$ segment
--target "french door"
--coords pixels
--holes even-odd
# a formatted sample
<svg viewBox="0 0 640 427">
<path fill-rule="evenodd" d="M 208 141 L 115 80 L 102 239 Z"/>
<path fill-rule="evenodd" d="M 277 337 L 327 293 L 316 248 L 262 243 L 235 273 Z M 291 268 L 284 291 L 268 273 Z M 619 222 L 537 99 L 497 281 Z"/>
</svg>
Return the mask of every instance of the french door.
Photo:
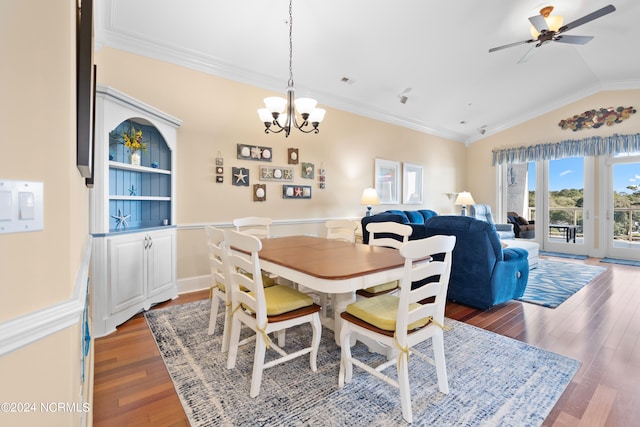
<svg viewBox="0 0 640 427">
<path fill-rule="evenodd" d="M 516 211 L 527 219 L 535 221 L 535 235 L 534 240 L 540 244 L 542 250 L 575 254 L 589 254 L 593 245 L 593 225 L 594 165 L 593 158 L 575 157 L 535 162 L 531 162 L 525 165 L 504 165 L 501 174 L 501 197 L 498 204 L 501 212 Z M 513 208 L 514 200 L 518 202 Z M 525 185 L 518 185 L 521 181 Z"/>
<path fill-rule="evenodd" d="M 607 158 L 604 162 L 605 178 L 603 185 L 605 193 L 604 204 L 601 208 L 603 220 L 603 238 L 606 256 L 616 258 L 640 260 L 640 156 L 637 152 L 630 155 L 626 154 Z"/>
<path fill-rule="evenodd" d="M 592 222 L 593 202 L 593 158 L 587 157 L 570 157 L 566 158 L 537 162 L 536 169 L 539 175 L 537 181 L 542 190 L 536 193 L 536 204 L 541 206 L 537 213 L 536 220 L 540 219 L 542 240 L 541 245 L 544 250 L 564 253 L 586 255 L 593 244 Z"/>
</svg>

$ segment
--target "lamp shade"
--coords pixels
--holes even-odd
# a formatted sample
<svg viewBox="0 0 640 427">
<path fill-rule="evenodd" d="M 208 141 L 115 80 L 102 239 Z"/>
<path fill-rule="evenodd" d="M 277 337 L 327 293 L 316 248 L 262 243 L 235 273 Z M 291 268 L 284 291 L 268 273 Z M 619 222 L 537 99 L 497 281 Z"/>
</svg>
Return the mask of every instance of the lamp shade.
<svg viewBox="0 0 640 427">
<path fill-rule="evenodd" d="M 464 191 L 460 193 L 459 192 L 455 202 L 456 205 L 470 205 L 475 204 L 475 200 L 474 202 L 472 195 L 468 192 Z"/>
<path fill-rule="evenodd" d="M 316 107 L 317 103 L 314 99 L 308 98 L 298 98 L 294 100 L 295 107 L 298 113 L 303 114 L 310 114 Z"/>
<path fill-rule="evenodd" d="M 363 205 L 379 205 L 380 201 L 377 193 L 375 189 L 373 188 L 367 188 L 362 192 L 361 203 Z"/>
<path fill-rule="evenodd" d="M 271 113 L 265 108 L 260 108 L 262 109 L 258 109 L 258 114 L 260 118 L 261 121 L 264 122 L 268 123 L 273 121 L 273 117 Z"/>
<path fill-rule="evenodd" d="M 272 113 L 283 113 L 285 110 L 288 101 L 284 98 L 278 97 L 269 97 L 264 99 L 264 102 L 267 110 Z"/>
<path fill-rule="evenodd" d="M 319 123 L 323 121 L 326 111 L 325 109 L 319 108 L 315 108 L 311 113 L 309 117 L 308 121 L 312 123 Z"/>
</svg>

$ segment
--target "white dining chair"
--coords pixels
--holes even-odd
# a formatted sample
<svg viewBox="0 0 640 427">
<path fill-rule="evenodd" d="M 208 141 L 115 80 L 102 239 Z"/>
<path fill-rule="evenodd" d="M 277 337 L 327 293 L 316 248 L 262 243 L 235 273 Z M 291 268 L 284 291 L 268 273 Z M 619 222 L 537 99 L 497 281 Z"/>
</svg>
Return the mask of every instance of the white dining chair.
<svg viewBox="0 0 640 427">
<path fill-rule="evenodd" d="M 231 292 L 227 290 L 225 267 L 223 262 L 224 248 L 224 230 L 211 226 L 206 226 L 205 228 L 207 239 L 209 262 L 212 280 L 211 291 L 211 310 L 208 330 L 208 334 L 211 335 L 215 333 L 220 303 L 223 305 L 224 315 L 223 333 L 221 351 L 226 352 L 229 346 L 229 333 L 231 309 Z"/>
<path fill-rule="evenodd" d="M 355 242 L 355 234 L 358 224 L 356 221 L 346 220 L 330 220 L 325 222 L 325 226 L 327 230 L 327 235 L 325 236 L 329 239 L 334 239 L 343 240 L 349 242 Z"/>
<path fill-rule="evenodd" d="M 224 253 L 232 295 L 231 333 L 227 364 L 228 370 L 235 367 L 239 346 L 247 342 L 247 340 L 240 341 L 240 334 L 243 324 L 255 332 L 255 349 L 250 392 L 250 397 L 256 397 L 260 392 L 262 378 L 264 370 L 305 354 L 310 354 L 310 365 L 312 372 L 317 370 L 316 360 L 321 336 L 321 326 L 319 314 L 321 307 L 313 302 L 310 296 L 284 285 L 276 285 L 266 288 L 262 284 L 259 255 L 263 244 L 257 237 L 231 230 L 225 230 L 226 249 Z M 271 340 L 269 333 L 282 331 L 294 326 L 301 325 L 309 322 L 312 330 L 310 346 L 289 354 Z M 265 354 L 267 349 L 274 349 L 280 357 L 265 363 Z M 249 276 L 241 271 L 250 272 Z"/>
<path fill-rule="evenodd" d="M 366 229 L 369 233 L 369 246 L 378 246 L 399 249 L 403 244 L 407 242 L 413 230 L 409 225 L 390 221 L 388 222 L 372 222 L 367 224 Z M 399 282 L 396 280 L 372 286 L 368 288 L 357 291 L 357 296 L 368 298 L 378 295 L 391 292 L 398 288 Z"/>
<path fill-rule="evenodd" d="M 261 239 L 271 237 L 270 228 L 273 222 L 271 218 L 250 216 L 252 217 L 246 217 L 233 219 L 232 223 L 236 230 L 244 233 L 253 235 Z"/>
<path fill-rule="evenodd" d="M 445 394 L 449 392 L 444 351 L 444 313 L 451 268 L 451 254 L 455 245 L 456 236 L 438 236 L 410 241 L 398 249 L 405 260 L 399 295 L 386 294 L 366 299 L 348 305 L 345 312 L 340 314 L 343 321 L 340 337 L 341 345 L 341 360 L 339 374 L 339 388 L 352 380 L 354 365 L 399 389 L 403 417 L 407 422 L 412 423 L 412 415 L 409 378 L 409 354 L 414 355 L 436 366 L 438 389 Z M 350 344 L 352 333 L 359 339 L 374 340 L 392 350 L 386 353 L 392 357 L 377 366 L 368 365 L 352 356 Z M 416 344 L 432 339 L 433 359 L 415 349 Z M 391 367 L 397 367 L 397 380 L 385 374 L 384 370 Z M 434 256 L 444 254 L 443 260 L 424 261 L 425 257 Z M 412 290 L 412 283 L 430 281 Z"/>
</svg>

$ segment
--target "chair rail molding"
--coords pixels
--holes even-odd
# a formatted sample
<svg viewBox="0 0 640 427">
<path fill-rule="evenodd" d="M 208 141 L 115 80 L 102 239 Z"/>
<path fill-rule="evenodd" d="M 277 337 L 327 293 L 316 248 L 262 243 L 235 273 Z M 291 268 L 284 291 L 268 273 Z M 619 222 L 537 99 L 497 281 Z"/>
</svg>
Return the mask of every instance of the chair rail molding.
<svg viewBox="0 0 640 427">
<path fill-rule="evenodd" d="M 82 322 L 82 316 L 85 308 L 92 246 L 92 237 L 89 235 L 85 243 L 81 263 L 75 281 L 71 299 L 50 306 L 18 317 L 4 322 L 0 323 L 0 357 L 60 331 L 66 328 Z"/>
</svg>

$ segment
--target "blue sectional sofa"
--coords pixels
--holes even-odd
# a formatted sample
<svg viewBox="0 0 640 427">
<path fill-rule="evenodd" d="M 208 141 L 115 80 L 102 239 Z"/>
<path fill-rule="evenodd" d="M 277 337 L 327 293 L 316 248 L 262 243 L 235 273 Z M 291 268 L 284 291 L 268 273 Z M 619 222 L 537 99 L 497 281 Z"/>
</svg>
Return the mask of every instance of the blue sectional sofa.
<svg viewBox="0 0 640 427">
<path fill-rule="evenodd" d="M 452 267 L 448 292 L 448 299 L 480 309 L 488 309 L 494 306 L 522 296 L 527 284 L 529 271 L 528 252 L 521 248 L 503 248 L 494 225 L 471 217 L 453 216 L 436 216 L 426 220 L 424 225 L 425 237 L 437 235 L 455 235 L 457 239 L 452 256 Z"/>
<path fill-rule="evenodd" d="M 361 219 L 362 230 L 363 234 L 363 243 L 368 244 L 369 240 L 369 234 L 366 230 L 366 225 L 370 222 L 397 222 L 409 225 L 412 227 L 413 231 L 409 238 L 411 240 L 423 238 L 426 236 L 424 226 L 426 220 L 438 215 L 434 210 L 415 210 L 411 211 L 395 210 L 388 210 L 371 216 L 366 216 Z"/>
</svg>

